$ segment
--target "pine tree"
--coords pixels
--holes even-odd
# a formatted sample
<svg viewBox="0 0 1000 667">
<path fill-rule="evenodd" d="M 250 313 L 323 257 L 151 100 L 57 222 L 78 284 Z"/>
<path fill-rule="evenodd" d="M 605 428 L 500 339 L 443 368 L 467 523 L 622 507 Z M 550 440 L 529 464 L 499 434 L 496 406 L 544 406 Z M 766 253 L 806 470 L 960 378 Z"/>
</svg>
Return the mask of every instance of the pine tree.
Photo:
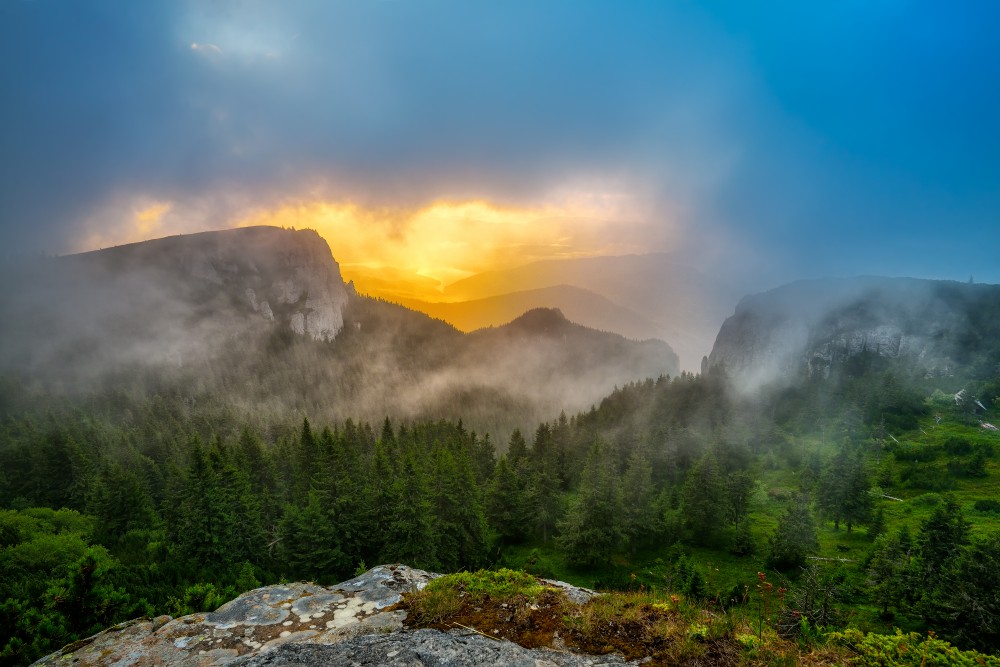
<svg viewBox="0 0 1000 667">
<path fill-rule="evenodd" d="M 882 616 L 888 618 L 890 607 L 902 599 L 906 584 L 906 572 L 908 556 L 904 550 L 898 533 L 892 536 L 884 534 L 877 538 L 866 566 L 869 588 L 876 602 L 882 609 Z"/>
<path fill-rule="evenodd" d="M 853 453 L 846 444 L 841 447 L 820 478 L 819 493 L 819 505 L 821 513 L 834 521 L 835 530 L 839 530 L 841 520 L 846 522 L 849 534 L 855 524 L 866 524 L 870 521 L 873 501 L 869 492 L 871 485 L 865 470 L 860 453 Z"/>
<path fill-rule="evenodd" d="M 623 527 L 633 551 L 638 547 L 646 543 L 662 531 L 657 519 L 657 506 L 654 500 L 655 491 L 652 480 L 652 466 L 649 459 L 648 450 L 643 443 L 631 451 L 622 479 L 623 499 Z"/>
<path fill-rule="evenodd" d="M 433 507 L 427 481 L 409 458 L 404 463 L 394 486 L 394 509 L 391 520 L 386 527 L 385 547 L 380 560 L 387 563 L 399 562 L 408 564 L 414 567 L 431 570 L 440 569 L 436 551 L 437 547 L 433 518 Z"/>
<path fill-rule="evenodd" d="M 503 543 L 516 543 L 526 538 L 526 527 L 528 518 L 525 505 L 525 493 L 521 481 L 508 464 L 506 457 L 501 457 L 494 470 L 493 475 L 486 490 L 485 513 L 489 525 Z"/>
<path fill-rule="evenodd" d="M 726 487 L 713 452 L 708 452 L 696 463 L 690 471 L 681 492 L 681 507 L 685 531 L 690 541 L 696 544 L 711 544 L 717 541 L 726 521 Z"/>
<path fill-rule="evenodd" d="M 818 550 L 819 546 L 814 520 L 808 506 L 807 497 L 801 495 L 793 501 L 787 511 L 780 517 L 776 531 L 770 538 L 768 564 L 772 567 L 784 571 L 803 565 L 808 555 Z"/>
<path fill-rule="evenodd" d="M 560 535 L 557 539 L 557 546 L 565 555 L 568 562 L 576 565 L 591 566 L 608 562 L 615 551 L 619 550 L 625 541 L 626 534 L 622 523 L 623 509 L 623 498 L 614 462 L 609 455 L 609 449 L 598 439 L 590 450 L 581 478 L 577 495 L 571 503 L 565 518 L 559 522 Z"/>
<path fill-rule="evenodd" d="M 308 492 L 305 503 L 301 506 L 288 506 L 281 523 L 281 546 L 282 562 L 292 577 L 328 583 L 337 581 L 352 570 L 351 558 L 341 549 L 336 524 L 332 523 L 326 510 L 323 494 L 315 489 Z"/>
<path fill-rule="evenodd" d="M 435 531 L 437 538 L 437 559 L 447 571 L 456 571 L 461 568 L 472 568 L 480 565 L 485 554 L 485 522 L 474 478 L 467 460 L 459 451 L 459 460 L 447 447 L 438 445 L 435 456 L 434 484 L 432 490 L 432 501 L 435 511 L 436 522 Z"/>
<path fill-rule="evenodd" d="M 519 429 L 515 429 L 511 435 L 509 441 L 507 456 L 510 466 L 517 471 L 526 461 L 528 457 L 528 448 L 525 440 Z"/>
</svg>

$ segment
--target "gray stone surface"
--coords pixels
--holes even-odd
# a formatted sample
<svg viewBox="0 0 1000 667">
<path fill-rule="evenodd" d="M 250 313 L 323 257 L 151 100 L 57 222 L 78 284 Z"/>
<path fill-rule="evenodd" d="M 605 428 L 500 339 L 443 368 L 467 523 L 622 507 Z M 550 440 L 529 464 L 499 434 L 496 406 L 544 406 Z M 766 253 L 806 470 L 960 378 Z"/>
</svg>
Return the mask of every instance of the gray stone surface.
<svg viewBox="0 0 1000 667">
<path fill-rule="evenodd" d="M 369 633 L 386 633 L 401 630 L 405 612 L 384 610 L 400 600 L 403 592 L 420 589 L 438 575 L 400 565 L 387 565 L 374 568 L 362 576 L 331 588 L 305 583 L 269 586 L 250 591 L 225 604 L 214 612 L 195 614 L 176 619 L 164 616 L 151 620 L 130 621 L 71 645 L 39 661 L 39 665 L 72 664 L 76 667 L 112 665 L 123 667 L 130 665 L 225 665 L 241 656 L 270 650 L 283 644 L 305 642 L 327 644 Z"/>
<path fill-rule="evenodd" d="M 245 657 L 231 663 L 235 667 L 269 667 L 342 666 L 371 667 L 379 666 L 398 667 L 457 667 L 474 665 L 480 667 L 598 667 L 606 665 L 636 665 L 636 662 L 626 662 L 618 655 L 596 656 L 582 655 L 543 649 L 527 649 L 508 641 L 494 640 L 472 633 L 445 632 L 424 629 L 411 632 L 398 632 L 386 635 L 367 635 L 331 645 L 301 644 L 287 644 L 265 654 Z"/>
<path fill-rule="evenodd" d="M 302 583 L 268 586 L 248 592 L 212 611 L 173 619 L 168 616 L 126 622 L 41 659 L 36 665 L 110 666 L 153 665 L 157 666 L 274 665 L 529 665 L 533 667 L 624 664 L 615 657 L 580 656 L 547 650 L 529 650 L 506 641 L 493 640 L 476 634 L 446 633 L 431 630 L 411 631 L 404 629 L 405 611 L 387 609 L 401 600 L 403 593 L 421 589 L 438 575 L 400 565 L 382 565 L 348 581 L 331 587 Z M 597 593 L 561 582 L 547 581 L 578 603 L 586 602 Z"/>
</svg>

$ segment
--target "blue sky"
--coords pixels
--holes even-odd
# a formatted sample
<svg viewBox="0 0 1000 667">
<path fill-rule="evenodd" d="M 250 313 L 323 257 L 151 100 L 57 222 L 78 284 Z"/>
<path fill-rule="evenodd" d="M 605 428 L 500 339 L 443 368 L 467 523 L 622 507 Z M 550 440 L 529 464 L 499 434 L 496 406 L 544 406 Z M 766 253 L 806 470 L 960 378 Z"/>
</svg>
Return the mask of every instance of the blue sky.
<svg viewBox="0 0 1000 667">
<path fill-rule="evenodd" d="M 536 206 L 558 192 L 612 193 L 633 202 L 617 214 L 647 237 L 644 248 L 669 251 L 762 288 L 800 277 L 864 274 L 907 275 L 1000 283 L 1000 40 L 996 40 L 1000 5 L 992 2 L 907 2 L 896 0 L 809 2 L 495 2 L 267 2 L 0 0 L 0 245 L 6 254 L 59 253 L 84 248 L 88 239 L 123 240 L 131 212 L 167 201 L 171 212 L 154 235 L 229 226 L 249 211 L 314 200 L 353 202 L 365 207 L 419 207 L 438 200 L 485 200 L 503 206 Z"/>
</svg>

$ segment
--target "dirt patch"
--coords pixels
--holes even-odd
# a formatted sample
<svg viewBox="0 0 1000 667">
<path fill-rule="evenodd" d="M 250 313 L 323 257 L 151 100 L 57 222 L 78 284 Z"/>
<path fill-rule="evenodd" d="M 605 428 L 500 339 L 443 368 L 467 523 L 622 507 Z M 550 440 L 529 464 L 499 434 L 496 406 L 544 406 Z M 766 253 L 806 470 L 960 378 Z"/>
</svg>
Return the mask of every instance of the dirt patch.
<svg viewBox="0 0 1000 667">
<path fill-rule="evenodd" d="M 408 614 L 404 624 L 411 628 L 426 627 L 442 630 L 464 629 L 477 632 L 495 639 L 506 639 L 527 648 L 552 647 L 559 644 L 566 629 L 564 619 L 570 605 L 561 592 L 547 590 L 535 599 L 521 598 L 506 598 L 502 601 L 494 601 L 489 596 L 479 599 L 464 599 L 456 612 L 439 622 L 421 623 L 414 614 Z M 405 600 L 399 607 L 406 608 Z"/>
<path fill-rule="evenodd" d="M 465 630 L 497 639 L 505 639 L 528 648 L 551 648 L 595 655 L 617 653 L 629 660 L 647 659 L 643 665 L 656 666 L 696 665 L 733 666 L 740 664 L 740 646 L 731 638 L 690 637 L 690 626 L 677 611 L 668 609 L 665 605 L 639 601 L 629 602 L 610 608 L 599 598 L 582 605 L 569 601 L 561 590 L 548 589 L 536 598 L 506 598 L 498 600 L 461 595 L 458 605 L 444 618 L 426 622 L 414 614 L 408 614 L 404 624 L 412 628 L 432 628 L 442 630 Z M 405 596 L 398 608 L 408 608 Z"/>
</svg>

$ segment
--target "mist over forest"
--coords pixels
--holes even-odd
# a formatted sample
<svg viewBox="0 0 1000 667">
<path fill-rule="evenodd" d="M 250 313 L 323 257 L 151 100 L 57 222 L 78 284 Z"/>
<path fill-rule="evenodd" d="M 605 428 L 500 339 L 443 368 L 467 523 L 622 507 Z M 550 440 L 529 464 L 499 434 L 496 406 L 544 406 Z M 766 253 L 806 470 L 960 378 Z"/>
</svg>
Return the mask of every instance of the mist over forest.
<svg viewBox="0 0 1000 667">
<path fill-rule="evenodd" d="M 563 665 L 610 663 L 700 667 L 1000 665 L 1000 67 L 1000 3 L 750 3 L 412 2 L 23 0 L 0 6 L 0 665 L 289 665 L 311 662 L 394 663 L 533 660 Z"/>
<path fill-rule="evenodd" d="M 6 268 L 10 291 L 3 297 L 0 469 L 5 663 L 23 664 L 122 619 L 166 613 L 175 616 L 212 608 L 252 586 L 293 578 L 334 584 L 375 563 L 400 562 L 434 571 L 510 567 L 603 589 L 660 588 L 738 615 L 752 613 L 747 594 L 760 571 L 789 591 L 772 621 L 782 637 L 817 642 L 808 628 L 929 629 L 963 649 L 993 652 L 1000 638 L 993 614 L 995 590 L 981 569 L 1000 555 L 995 480 L 1000 433 L 991 421 L 1000 405 L 1000 286 L 923 280 L 871 278 L 799 282 L 741 299 L 697 373 L 680 372 L 677 356 L 663 340 L 639 341 L 573 324 L 557 309 L 535 308 L 503 325 L 466 332 L 398 304 L 362 295 L 343 281 L 326 242 L 313 232 L 259 227 L 171 238 Z"/>
</svg>

